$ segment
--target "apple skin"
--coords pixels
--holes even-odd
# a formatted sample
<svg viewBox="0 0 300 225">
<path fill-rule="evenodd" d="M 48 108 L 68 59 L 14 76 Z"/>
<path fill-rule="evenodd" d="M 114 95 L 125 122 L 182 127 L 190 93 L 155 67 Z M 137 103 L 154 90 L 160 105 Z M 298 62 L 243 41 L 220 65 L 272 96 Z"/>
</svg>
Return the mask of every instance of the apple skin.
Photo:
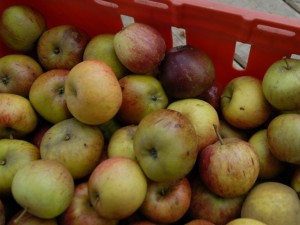
<svg viewBox="0 0 300 225">
<path fill-rule="evenodd" d="M 221 96 L 221 111 L 224 119 L 230 124 L 235 127 L 242 129 L 251 129 L 256 128 L 261 125 L 265 123 L 270 117 L 272 110 L 272 108 L 264 96 L 262 89 L 261 79 L 256 78 L 251 76 L 241 76 L 233 79 L 226 85 Z"/>
<path fill-rule="evenodd" d="M 65 69 L 69 70 L 77 64 L 83 60 L 83 55 L 85 48 L 87 44 L 90 39 L 88 34 L 82 29 L 78 27 L 70 25 L 60 25 L 48 29 L 42 34 L 38 41 L 37 46 L 37 53 L 38 59 L 40 63 L 46 70 L 57 69 Z"/>
<path fill-rule="evenodd" d="M 120 220 L 132 215 L 142 204 L 145 198 L 147 190 L 147 180 L 139 165 L 136 161 L 123 157 L 112 157 L 114 158 L 109 158 L 100 163 L 93 171 L 88 180 L 88 190 L 90 201 L 96 212 L 102 217 L 107 219 Z"/>
<path fill-rule="evenodd" d="M 71 202 L 74 192 L 74 181 L 70 172 L 60 163 L 54 160 L 35 160 L 30 162 L 21 169 L 17 171 L 13 179 L 12 186 L 12 193 L 13 197 L 20 206 L 27 210 L 28 213 L 43 219 L 52 219 L 64 212 Z"/>
<path fill-rule="evenodd" d="M 184 216 L 188 209 L 190 204 L 191 196 L 191 189 L 189 180 L 185 177 L 175 182 L 156 182 L 150 181 L 148 182 L 147 193 L 144 201 L 139 210 L 141 213 L 143 215 L 151 221 L 158 223 L 167 224 L 174 223 L 178 221 Z"/>
<path fill-rule="evenodd" d="M 219 132 L 222 138 L 234 137 L 239 138 L 243 140 L 248 141 L 251 135 L 250 131 L 242 129 L 237 128 L 233 126 L 227 122 L 222 118 L 219 121 L 220 125 L 219 130 Z"/>
<path fill-rule="evenodd" d="M 118 80 L 110 67 L 106 64 L 100 61 L 94 60 L 87 60 L 78 64 L 71 69 L 67 77 L 65 85 L 65 97 L 68 109 L 75 118 L 84 123 L 92 125 L 98 125 L 106 122 L 113 118 L 117 113 L 122 103 L 122 92 Z"/>
<path fill-rule="evenodd" d="M 300 166 L 299 166 L 297 167 L 296 167 L 292 173 L 292 176 L 290 181 L 290 185 L 297 193 L 300 198 Z"/>
<path fill-rule="evenodd" d="M 34 49 L 36 42 L 42 33 L 47 29 L 46 20 L 42 14 L 37 10 L 29 6 L 23 5 L 12 5 L 4 10 L 0 19 L 0 36 L 5 44 L 11 49 L 23 52 L 27 52 Z"/>
<path fill-rule="evenodd" d="M 187 175 L 195 165 L 198 153 L 198 146 L 197 135 L 193 125 L 187 117 L 177 111 L 169 109 L 162 109 L 157 111 L 156 111 L 149 114 L 141 120 L 136 130 L 133 141 L 136 158 L 139 164 L 148 178 L 154 181 L 161 182 L 174 181 Z"/>
<path fill-rule="evenodd" d="M 21 54 L 10 54 L 4 56 L 0 58 L 0 93 L 11 93 L 20 95 L 24 97 L 28 97 L 31 86 L 35 79 L 40 76 L 43 72 L 43 70 L 39 63 L 36 60 L 29 56 Z"/>
<path fill-rule="evenodd" d="M 19 224 L 26 225 L 58 225 L 56 218 L 49 219 L 45 219 L 37 217 L 27 212 L 24 213 L 26 214 L 23 214 L 24 210 L 22 210 L 18 212 L 9 220 L 7 225 L 21 225 Z"/>
<path fill-rule="evenodd" d="M 1 199 L 0 200 L 0 225 L 5 225 L 6 219 L 6 217 L 4 205 Z"/>
<path fill-rule="evenodd" d="M 194 98 L 200 95 L 207 90 L 212 86 L 215 79 L 215 72 L 214 65 L 212 61 L 208 55 L 202 50 L 193 46 L 189 45 L 183 45 L 174 47 L 167 51 L 165 56 L 159 67 L 159 78 L 165 90 L 168 95 L 177 99 Z"/>
<path fill-rule="evenodd" d="M 0 93 L 0 138 L 22 138 L 33 131 L 36 127 L 38 123 L 38 116 L 28 99 L 19 95 L 7 93 Z"/>
<path fill-rule="evenodd" d="M 160 33 L 153 27 L 147 24 L 134 22 L 121 30 L 115 34 L 113 42 L 115 51 L 117 56 L 123 65 L 129 70 L 133 73 L 138 74 L 146 74 L 151 73 L 156 70 L 158 66 L 163 59 L 165 55 L 166 48 L 166 44 L 164 39 Z"/>
<path fill-rule="evenodd" d="M 38 113 L 44 119 L 54 124 L 66 119 L 71 118 L 72 116 L 67 107 L 64 95 L 64 91 L 65 81 L 68 74 L 70 70 L 58 69 L 54 69 L 47 71 L 40 75 L 32 84 L 29 94 L 29 99 L 34 108 Z"/>
<path fill-rule="evenodd" d="M 62 214 L 58 216 L 58 221 L 60 225 L 83 225 L 81 224 L 90 225 L 117 225 L 119 221 L 115 220 L 110 220 L 102 218 L 94 209 L 91 204 L 89 200 L 88 191 L 88 186 L 87 182 L 81 182 L 83 183 L 79 183 L 75 186 L 75 190 L 74 195 L 72 201 L 69 206 Z"/>
<path fill-rule="evenodd" d="M 249 218 L 239 218 L 235 219 L 226 224 L 227 225 L 267 225 L 267 224 L 255 219 Z"/>
<path fill-rule="evenodd" d="M 275 62 L 268 68 L 263 77 L 262 84 L 263 92 L 266 98 L 271 105 L 277 109 L 283 111 L 300 109 L 300 88 L 299 90 L 300 82 L 300 59 L 283 58 Z"/>
<path fill-rule="evenodd" d="M 271 152 L 278 160 L 294 164 L 300 164 L 300 114 L 281 114 L 272 119 L 268 125 L 267 130 L 267 137 Z"/>
<path fill-rule="evenodd" d="M 166 108 L 168 104 L 168 97 L 165 92 L 158 79 L 152 76 L 139 75 L 133 74 L 135 75 L 128 75 L 120 79 L 119 81 L 122 91 L 122 103 L 117 115 L 118 120 L 126 124 L 138 124 L 141 120 L 144 117 L 150 113 L 160 109 Z"/>
<path fill-rule="evenodd" d="M 215 225 L 215 224 L 207 220 L 201 219 L 194 219 L 184 224 L 185 225 Z"/>
<path fill-rule="evenodd" d="M 74 118 L 70 118 L 55 124 L 46 131 L 41 141 L 40 148 L 41 159 L 56 160 L 63 164 L 70 172 L 75 180 L 89 175 L 99 163 L 104 146 L 104 138 L 101 131 L 95 126 L 88 125 L 81 122 Z"/>
</svg>

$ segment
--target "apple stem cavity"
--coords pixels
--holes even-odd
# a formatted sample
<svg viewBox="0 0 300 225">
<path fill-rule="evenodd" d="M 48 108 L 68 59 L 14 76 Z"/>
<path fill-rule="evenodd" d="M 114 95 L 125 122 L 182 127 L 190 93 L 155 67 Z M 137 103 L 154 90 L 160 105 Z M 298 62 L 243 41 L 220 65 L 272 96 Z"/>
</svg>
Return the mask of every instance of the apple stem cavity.
<svg viewBox="0 0 300 225">
<path fill-rule="evenodd" d="M 15 220 L 14 218 L 14 224 L 18 224 L 18 223 L 27 212 L 27 208 L 24 208 L 20 214 L 20 216 L 19 214 Z"/>
<path fill-rule="evenodd" d="M 0 163 L 0 165 L 6 165 L 6 160 L 1 160 Z"/>
<path fill-rule="evenodd" d="M 214 129 L 219 141 L 220 141 L 221 145 L 224 145 L 224 143 L 223 139 L 220 134 L 218 130 L 218 128 L 216 124 L 213 124 Z"/>
</svg>

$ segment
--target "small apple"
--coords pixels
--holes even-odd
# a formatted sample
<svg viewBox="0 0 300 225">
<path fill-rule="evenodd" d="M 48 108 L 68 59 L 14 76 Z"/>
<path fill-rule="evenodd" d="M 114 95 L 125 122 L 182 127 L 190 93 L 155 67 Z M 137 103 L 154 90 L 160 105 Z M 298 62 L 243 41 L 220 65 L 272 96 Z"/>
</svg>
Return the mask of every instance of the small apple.
<svg viewBox="0 0 300 225">
<path fill-rule="evenodd" d="M 299 166 L 297 167 L 296 167 L 292 174 L 291 180 L 290 181 L 290 185 L 297 193 L 300 198 L 300 166 Z"/>
<path fill-rule="evenodd" d="M 8 225 L 47 225 L 58 225 L 56 218 L 48 219 L 46 219 L 40 218 L 31 214 L 24 210 L 22 210 L 18 212 L 12 217 L 11 217 L 7 224 Z"/>
<path fill-rule="evenodd" d="M 128 69 L 122 64 L 117 56 L 115 51 L 113 42 L 115 34 L 100 34 L 95 36 L 90 40 L 85 48 L 85 50 L 83 56 L 83 60 L 89 60 L 93 59 L 102 61 L 108 64 L 112 69 L 118 79 L 122 78 L 123 77 L 129 73 Z"/>
<path fill-rule="evenodd" d="M 54 124 L 61 121 L 72 117 L 72 116 L 67 107 L 65 100 L 64 91 L 65 81 L 68 74 L 70 70 L 58 69 L 53 69 L 48 71 L 47 71 L 39 76 L 32 84 L 29 94 L 29 99 L 34 108 L 39 114 L 42 117 L 46 120 Z"/>
<path fill-rule="evenodd" d="M 267 225 L 267 224 L 260 221 L 256 219 L 248 218 L 238 218 L 236 219 L 235 219 L 226 224 L 227 225 Z"/>
<path fill-rule="evenodd" d="M 114 117 L 118 111 L 122 103 L 122 92 L 118 80 L 110 67 L 106 64 L 100 61 L 94 60 L 87 60 L 78 64 L 71 69 L 67 77 L 65 85 L 65 98 L 68 109 L 75 118 L 84 123 L 94 125 L 98 125 L 106 122 Z"/>
<path fill-rule="evenodd" d="M 194 219 L 184 224 L 185 225 L 215 225 L 215 224 L 207 220 L 203 219 Z"/>
<path fill-rule="evenodd" d="M 300 114 L 281 114 L 272 119 L 268 125 L 267 130 L 267 137 L 271 152 L 278 160 L 294 164 L 300 164 Z"/>
<path fill-rule="evenodd" d="M 161 182 L 174 181 L 187 175 L 195 165 L 198 153 L 198 146 L 197 135 L 193 125 L 189 119 L 179 112 L 169 109 L 162 109 L 151 113 L 144 117 L 138 125 L 135 133 L 133 142 L 136 159 L 146 175 L 151 180 Z"/>
<path fill-rule="evenodd" d="M 104 138 L 100 130 L 95 126 L 88 125 L 81 122 L 74 118 L 70 118 L 57 123 L 48 129 L 41 140 L 40 149 L 41 159 L 56 160 L 62 163 L 71 173 L 74 179 L 82 178 L 89 175 L 99 163 L 104 146 Z"/>
<path fill-rule="evenodd" d="M 38 41 L 37 46 L 37 54 L 39 61 L 43 67 L 47 70 L 56 69 L 65 69 L 69 70 L 77 64 L 83 60 L 83 56 L 84 50 L 87 44 L 90 39 L 88 34 L 82 29 L 78 27 L 70 25 L 59 25 L 48 29 L 42 34 Z"/>
<path fill-rule="evenodd" d="M 40 144 L 44 135 L 49 128 L 53 126 L 53 124 L 47 121 L 40 120 L 43 121 L 39 123 L 35 129 L 31 134 L 29 140 L 30 142 L 39 148 L 40 148 Z"/>
<path fill-rule="evenodd" d="M 287 58 L 283 58 L 273 63 L 273 64 L 268 68 L 263 77 L 262 84 L 263 93 L 272 106 L 279 110 L 291 110 L 300 109 L 300 87 L 299 89 L 300 83 L 300 60 L 298 59 Z"/>
<path fill-rule="evenodd" d="M 188 209 L 190 204 L 191 196 L 191 189 L 189 180 L 185 177 L 175 182 L 158 182 L 150 181 L 148 182 L 147 193 L 144 201 L 139 210 L 140 210 L 141 214 L 150 220 L 157 223 L 167 224 L 174 223 L 178 221 L 184 216 Z"/>
<path fill-rule="evenodd" d="M 4 205 L 1 199 L 0 200 L 0 225 L 5 225 L 6 221 L 6 218 Z"/>
<path fill-rule="evenodd" d="M 256 128 L 264 123 L 269 119 L 271 114 L 272 108 L 264 96 L 262 88 L 261 80 L 255 77 L 249 76 L 241 76 L 233 79 L 226 85 L 221 96 L 221 111 L 224 118 L 228 123 L 235 127 L 242 129 L 251 129 Z"/>
<path fill-rule="evenodd" d="M 41 35 L 47 28 L 46 24 L 46 20 L 40 12 L 34 8 L 26 5 L 13 5 L 3 10 L 0 20 L 0 36 L 5 44 L 11 49 L 23 52 L 27 52 L 34 49 L 37 41 Z"/>
<path fill-rule="evenodd" d="M 147 190 L 147 180 L 139 165 L 136 161 L 123 157 L 112 157 L 114 158 L 109 158 L 100 163 L 93 171 L 88 180 L 88 190 L 90 201 L 96 212 L 103 218 L 117 220 L 124 219 L 134 213 L 142 204 L 145 198 Z"/>
<path fill-rule="evenodd" d="M 166 55 L 159 67 L 159 78 L 168 96 L 170 96 L 178 99 L 191 98 L 197 97 L 206 91 L 212 86 L 215 79 L 215 72 L 214 65 L 208 54 L 201 49 L 195 47 L 190 45 L 183 45 L 181 46 L 177 46 L 172 48 L 166 52 Z"/>
<path fill-rule="evenodd" d="M 162 35 L 153 27 L 147 24 L 134 22 L 125 27 L 121 30 L 115 34 L 113 42 L 115 51 L 117 56 L 123 65 L 132 72 L 136 74 L 145 74 L 150 73 L 157 69 L 158 66 L 164 57 L 166 49 L 166 44 L 164 39 Z"/>
<path fill-rule="evenodd" d="M 117 119 L 126 124 L 138 124 L 143 117 L 154 111 L 165 108 L 168 104 L 168 97 L 162 87 L 160 82 L 156 78 L 152 76 L 139 75 L 133 74 L 135 75 L 128 75 L 120 79 L 119 81 L 122 91 L 122 97 L 123 97 L 121 106 L 117 114 Z"/>
<path fill-rule="evenodd" d="M 10 54 L 0 58 L 0 93 L 11 93 L 20 95 L 24 97 L 28 97 L 29 91 L 34 80 L 38 77 L 43 73 L 42 67 L 40 65 L 36 60 L 29 56 L 21 54 Z"/>
<path fill-rule="evenodd" d="M 43 160 L 35 160 L 30 162 L 21 169 L 16 172 L 12 182 L 12 194 L 17 203 L 29 213 L 40 218 L 47 219 L 53 219 L 65 211 L 71 202 L 74 192 L 74 181 L 70 172 L 60 163 L 54 160 Z"/>
<path fill-rule="evenodd" d="M 103 123 L 98 125 L 98 127 L 101 131 L 104 137 L 105 143 L 107 144 L 111 138 L 114 132 L 123 126 L 114 116 L 113 118 Z"/>
<path fill-rule="evenodd" d="M 88 183 L 86 182 L 81 182 L 83 183 L 79 183 L 75 186 L 75 190 L 74 195 L 72 201 L 69 206 L 62 214 L 58 216 L 58 221 L 60 225 L 113 225 L 117 225 L 119 221 L 115 220 L 110 220 L 102 218 L 95 210 L 92 206 L 89 199 L 88 192 Z"/>
<path fill-rule="evenodd" d="M 21 138 L 30 133 L 35 129 L 38 123 L 38 117 L 29 100 L 22 96 L 16 94 L 6 93 L 0 93 L 0 138 Z"/>
</svg>

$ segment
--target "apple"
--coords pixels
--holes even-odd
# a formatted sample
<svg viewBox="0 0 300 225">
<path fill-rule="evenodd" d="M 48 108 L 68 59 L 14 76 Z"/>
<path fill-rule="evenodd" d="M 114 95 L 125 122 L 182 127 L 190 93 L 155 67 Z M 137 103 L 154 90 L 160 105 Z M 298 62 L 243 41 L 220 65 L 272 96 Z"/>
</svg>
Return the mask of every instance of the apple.
<svg viewBox="0 0 300 225">
<path fill-rule="evenodd" d="M 156 225 L 158 224 L 150 221 L 144 220 L 140 221 L 136 221 L 132 223 L 129 224 L 131 225 Z"/>
<path fill-rule="evenodd" d="M 278 160 L 294 164 L 300 164 L 300 114 L 281 114 L 272 119 L 268 125 L 267 130 L 267 137 L 271 152 Z"/>
<path fill-rule="evenodd" d="M 128 25 L 114 35 L 113 43 L 116 54 L 119 59 L 124 66 L 133 73 L 138 74 L 146 74 L 151 73 L 156 70 L 158 66 L 164 58 L 166 49 L 166 45 L 165 41 L 163 37 L 154 27 L 144 23 L 139 23 L 135 22 Z"/>
<path fill-rule="evenodd" d="M 107 148 L 108 158 L 114 157 L 127 157 L 131 159 L 136 160 L 135 154 L 133 146 L 133 141 L 137 125 L 126 125 L 116 130 L 112 135 L 108 143 Z"/>
<path fill-rule="evenodd" d="M 95 210 L 92 206 L 89 199 L 88 192 L 88 184 L 85 180 L 85 182 L 79 183 L 75 186 L 75 190 L 74 195 L 72 201 L 69 206 L 62 214 L 58 216 L 58 221 L 60 225 L 83 225 L 81 224 L 90 225 L 117 225 L 119 221 L 115 220 L 110 220 L 102 218 Z"/>
<path fill-rule="evenodd" d="M 95 36 L 90 40 L 85 48 L 83 56 L 83 60 L 89 60 L 93 59 L 102 61 L 108 64 L 112 69 L 118 79 L 122 78 L 123 77 L 129 73 L 128 69 L 122 64 L 116 54 L 113 41 L 114 41 L 114 34 L 104 33 L 106 34 L 99 34 Z"/>
<path fill-rule="evenodd" d="M 33 131 L 36 127 L 38 123 L 38 116 L 28 99 L 22 96 L 16 94 L 6 93 L 0 93 L 0 138 L 22 138 Z"/>
<path fill-rule="evenodd" d="M 239 218 L 235 219 L 226 224 L 227 225 L 267 225 L 267 224 L 255 219 L 249 218 Z"/>
<path fill-rule="evenodd" d="M 175 182 L 158 182 L 150 181 L 148 182 L 147 193 L 145 199 L 143 203 L 139 209 L 142 215 L 143 215 L 151 221 L 158 223 L 167 224 L 175 223 L 184 216 L 188 209 L 190 204 L 191 196 L 191 189 L 189 180 L 185 177 Z"/>
<path fill-rule="evenodd" d="M 215 224 L 207 220 L 203 219 L 194 219 L 190 221 L 189 221 L 183 225 L 215 225 Z"/>
<path fill-rule="evenodd" d="M 56 218 L 49 219 L 45 219 L 37 217 L 31 214 L 24 210 L 22 210 L 17 213 L 8 221 L 7 225 L 21 225 L 19 224 L 26 225 L 58 225 Z"/>
<path fill-rule="evenodd" d="M 215 79 L 215 70 L 214 65 L 208 54 L 201 49 L 195 47 L 191 45 L 180 45 L 172 48 L 166 52 L 166 55 L 159 67 L 159 79 L 167 94 L 172 97 L 179 99 L 190 98 L 194 98 L 200 95 L 206 91 L 212 86 Z"/>
<path fill-rule="evenodd" d="M 269 181 L 255 185 L 252 189 L 248 194 L 245 199 L 241 209 L 241 218 L 251 218 L 256 219 L 267 224 L 278 225 L 300 225 L 300 202 L 297 194 L 294 189 L 289 186 L 282 183 Z"/>
<path fill-rule="evenodd" d="M 242 205 L 244 200 L 244 196 L 233 197 L 225 198 L 219 196 L 210 191 L 202 181 L 199 177 L 196 177 L 190 181 L 191 184 L 192 194 L 190 206 L 187 214 L 191 219 L 201 219 L 206 220 L 216 225 L 221 224 L 225 224 L 230 221 L 234 219 L 239 217 Z"/>
<path fill-rule="evenodd" d="M 113 118 L 103 123 L 98 125 L 98 127 L 101 131 L 104 137 L 105 143 L 107 144 L 111 138 L 114 132 L 123 126 L 114 116 Z"/>
<path fill-rule="evenodd" d="M 219 121 L 220 126 L 219 127 L 219 132 L 222 138 L 234 137 L 239 138 L 243 140 L 248 141 L 251 135 L 250 130 L 246 130 L 237 128 L 228 123 L 227 121 L 222 118 Z"/>
<path fill-rule="evenodd" d="M 10 54 L 4 56 L 0 58 L 0 93 L 11 93 L 20 95 L 24 97 L 28 97 L 29 91 L 34 80 L 42 74 L 43 72 L 42 68 L 38 62 L 33 58 L 29 56 L 22 54 Z"/>
<path fill-rule="evenodd" d="M 5 44 L 11 49 L 23 52 L 27 52 L 34 49 L 37 41 L 43 32 L 47 29 L 46 20 L 40 12 L 34 8 L 26 5 L 13 5 L 4 9 L 0 18 L 0 36 Z"/>
<path fill-rule="evenodd" d="M 297 193 L 300 198 L 300 166 L 299 166 L 297 167 L 296 167 L 292 173 L 292 176 L 290 181 L 290 185 Z"/>
<path fill-rule="evenodd" d="M 169 109 L 162 109 L 151 113 L 144 117 L 138 125 L 135 133 L 133 142 L 135 155 L 137 160 L 147 177 L 151 180 L 159 182 L 175 181 L 184 177 L 190 172 L 195 165 L 198 153 L 198 147 L 197 134 L 191 121 L 185 116 L 179 112 Z"/>
<path fill-rule="evenodd" d="M 45 133 L 53 124 L 47 121 L 40 119 L 40 120 L 37 126 L 33 132 L 30 135 L 27 139 L 29 142 L 33 144 L 39 148 L 40 148 L 40 144 L 43 137 Z"/>
<path fill-rule="evenodd" d="M 219 118 L 218 113 L 214 107 L 208 103 L 206 101 L 194 98 L 190 98 L 186 99 L 182 99 L 174 101 L 169 104 L 167 108 L 177 111 L 181 113 L 189 119 L 192 123 L 195 129 L 197 135 L 198 143 L 198 147 L 199 151 L 200 151 L 210 144 L 212 144 L 218 140 L 216 133 L 213 127 L 214 123 L 219 129 Z"/>
<path fill-rule="evenodd" d="M 255 77 L 249 76 L 241 76 L 232 79 L 225 87 L 221 96 L 221 111 L 224 118 L 228 123 L 235 127 L 242 129 L 251 129 L 256 128 L 265 123 L 269 119 L 271 114 L 272 108 L 264 96 L 262 89 L 262 81 Z"/>
<path fill-rule="evenodd" d="M 276 61 L 271 65 L 269 67 L 265 73 L 262 80 L 262 87 L 265 97 L 272 106 L 279 110 L 293 110 L 300 109 L 300 97 L 299 99 L 300 91 L 299 87 L 300 85 L 300 59 L 285 58 Z"/>
<path fill-rule="evenodd" d="M 138 124 L 141 120 L 144 117 L 150 113 L 160 109 L 166 108 L 168 104 L 168 97 L 165 92 L 161 84 L 158 79 L 152 76 L 139 75 L 133 74 L 135 75 L 128 75 L 120 79 L 119 81 L 122 91 L 122 103 L 117 115 L 118 120 L 126 124 Z"/>
<path fill-rule="evenodd" d="M 254 147 L 254 148 L 259 158 L 260 169 L 258 177 L 260 179 L 270 179 L 274 178 L 282 173 L 285 168 L 286 164 L 283 162 L 279 160 L 271 153 L 270 148 L 268 142 L 267 133 L 267 129 L 261 129 L 257 131 L 249 138 L 248 142 Z"/>
<path fill-rule="evenodd" d="M 139 165 L 136 161 L 123 157 L 112 157 L 114 158 L 109 158 L 100 163 L 93 171 L 88 180 L 88 190 L 90 201 L 96 212 L 102 217 L 107 219 L 120 220 L 132 215 L 142 204 L 145 198 L 147 190 L 147 180 Z"/>
<path fill-rule="evenodd" d="M 37 53 L 38 59 L 40 63 L 46 70 L 57 69 L 65 69 L 69 70 L 77 64 L 83 60 L 83 54 L 86 46 L 90 39 L 86 31 L 85 31 L 79 27 L 71 25 L 59 25 L 47 29 L 41 36 L 38 41 L 37 46 Z"/>
<path fill-rule="evenodd" d="M 122 92 L 118 80 L 110 67 L 106 64 L 100 61 L 94 60 L 87 60 L 77 64 L 71 69 L 67 77 L 65 84 L 65 98 L 68 109 L 75 118 L 84 123 L 94 125 L 98 125 L 106 122 L 114 117 L 118 111 L 122 102 Z"/>
<path fill-rule="evenodd" d="M 74 179 L 82 178 L 89 175 L 99 163 L 104 146 L 104 138 L 101 131 L 95 126 L 88 125 L 81 122 L 74 118 L 70 118 L 57 123 L 48 129 L 41 140 L 40 149 L 41 159 L 56 160 L 62 163 L 71 173 Z"/>
<path fill-rule="evenodd" d="M 5 210 L 4 205 L 1 199 L 0 200 L 0 225 L 5 225 L 6 219 Z"/>
<path fill-rule="evenodd" d="M 53 160 L 41 160 L 35 160 L 30 162 L 21 169 L 16 172 L 12 182 L 12 194 L 17 203 L 29 213 L 43 219 L 53 219 L 65 211 L 71 202 L 74 192 L 74 181 L 70 172 L 60 162 Z"/>
</svg>

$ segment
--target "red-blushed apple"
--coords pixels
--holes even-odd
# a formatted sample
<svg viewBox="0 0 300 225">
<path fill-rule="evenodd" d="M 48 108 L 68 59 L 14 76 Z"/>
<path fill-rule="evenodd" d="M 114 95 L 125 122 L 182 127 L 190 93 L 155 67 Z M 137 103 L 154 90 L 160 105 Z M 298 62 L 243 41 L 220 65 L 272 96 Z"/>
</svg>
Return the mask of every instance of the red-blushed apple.
<svg viewBox="0 0 300 225">
<path fill-rule="evenodd" d="M 189 209 L 187 213 L 191 219 L 203 219 L 211 222 L 216 225 L 223 225 L 232 220 L 239 217 L 242 205 L 244 200 L 244 196 L 225 198 L 219 196 L 210 191 L 201 180 L 199 177 L 195 177 L 195 178 L 191 180 L 190 185 L 191 183 L 192 194 L 191 201 Z"/>
<path fill-rule="evenodd" d="M 24 140 L 14 139 L 0 139 L 0 172 L 1 176 L 0 185 L 0 196 L 9 196 L 11 193 L 11 187 L 14 176 L 18 170 L 22 168 L 30 162 L 34 160 L 40 159 L 40 155 L 38 147 L 29 142 Z"/>
<path fill-rule="evenodd" d="M 29 94 L 29 99 L 31 103 L 40 116 L 44 119 L 54 124 L 61 121 L 72 117 L 72 116 L 68 109 L 65 101 L 64 92 L 65 81 L 68 74 L 70 70 L 58 69 L 54 69 L 47 71 L 39 76 L 32 84 Z"/>
<path fill-rule="evenodd" d="M 142 221 L 137 221 L 129 224 L 132 225 L 156 225 L 158 224 L 150 221 L 144 220 Z"/>
<path fill-rule="evenodd" d="M 132 72 L 136 74 L 146 74 L 151 73 L 156 70 L 158 66 L 163 59 L 165 55 L 166 45 L 165 41 L 163 37 L 154 27 L 144 23 L 140 23 L 134 22 L 121 30 L 115 34 L 113 42 L 115 51 L 117 56 L 123 65 Z"/>
<path fill-rule="evenodd" d="M 125 157 L 112 157 L 114 158 L 109 158 L 101 162 L 93 171 L 88 180 L 88 192 L 90 201 L 96 212 L 102 217 L 107 219 L 120 220 L 132 215 L 142 204 L 145 198 L 147 190 L 147 179 L 139 165 L 136 161 Z"/>
<path fill-rule="evenodd" d="M 191 188 L 189 180 L 185 177 L 177 181 L 167 182 L 158 182 L 150 181 L 148 182 L 147 193 L 145 199 L 143 203 L 139 209 L 142 215 L 143 215 L 151 221 L 158 223 L 167 224 L 175 223 L 184 216 L 188 209 L 190 205 L 191 197 Z"/>
<path fill-rule="evenodd" d="M 7 224 L 8 225 L 47 225 L 58 225 L 56 218 L 48 219 L 46 219 L 40 218 L 31 214 L 24 210 L 18 211 L 15 215 L 11 217 Z"/>
<path fill-rule="evenodd" d="M 84 123 L 94 125 L 98 125 L 107 122 L 115 116 L 119 109 L 122 103 L 122 91 L 119 82 L 111 68 L 106 64 L 100 61 L 94 60 L 87 60 L 78 64 L 71 69 L 67 77 L 65 85 L 65 98 L 68 109 L 75 118 Z"/>
<path fill-rule="evenodd" d="M 43 137 L 45 133 L 49 128 L 53 126 L 53 124 L 47 121 L 41 120 L 40 119 L 39 123 L 35 129 L 31 134 L 28 140 L 30 142 L 39 148 L 40 148 L 40 144 Z"/>
<path fill-rule="evenodd" d="M 6 217 L 4 205 L 1 199 L 0 200 L 0 225 L 5 225 L 6 221 Z"/>
<path fill-rule="evenodd" d="M 21 169 L 17 171 L 13 179 L 12 186 L 12 194 L 17 203 L 28 212 L 37 217 L 45 219 L 53 219 L 65 211 L 71 202 L 74 192 L 74 180 L 67 168 L 57 161 L 53 160 L 41 160 L 35 160 L 30 162 Z"/>
<path fill-rule="evenodd" d="M 191 121 L 185 116 L 179 112 L 169 109 L 162 109 L 151 113 L 144 117 L 138 125 L 135 133 L 133 142 L 135 155 L 137 160 L 147 177 L 151 180 L 159 182 L 175 181 L 176 180 L 185 177 L 192 169 L 196 163 L 198 152 L 198 147 L 197 134 Z"/>
<path fill-rule="evenodd" d="M 207 220 L 203 219 L 194 219 L 184 224 L 185 225 L 215 225 L 215 224 Z"/>
<path fill-rule="evenodd" d="M 73 25 L 59 25 L 47 29 L 41 36 L 38 41 L 37 46 L 37 53 L 38 59 L 40 63 L 46 70 L 57 69 L 65 69 L 69 70 L 77 64 L 83 60 L 83 54 L 86 46 L 90 39 L 88 33 L 81 28 Z"/>
<path fill-rule="evenodd" d="M 218 138 L 215 131 L 213 127 L 214 123 L 219 129 L 219 118 L 218 113 L 214 107 L 208 103 L 206 101 L 194 98 L 189 98 L 187 99 L 182 99 L 174 101 L 169 104 L 167 108 L 180 112 L 190 120 L 194 127 L 197 135 L 198 143 L 198 150 L 200 151 L 207 146 L 216 142 Z"/>
<path fill-rule="evenodd" d="M 0 93 L 0 138 L 22 138 L 32 132 L 36 127 L 38 123 L 38 116 L 28 99 L 22 96 L 16 94 L 4 93 Z"/>
<path fill-rule="evenodd" d="M 300 198 L 300 166 L 299 166 L 297 167 L 296 167 L 292 173 L 292 176 L 290 181 L 290 185 L 297 193 Z"/>
<path fill-rule="evenodd" d="M 165 92 L 161 84 L 158 79 L 152 76 L 149 76 L 133 74 L 134 75 L 128 75 L 120 79 L 119 81 L 122 91 L 122 103 L 117 115 L 118 120 L 126 124 L 138 124 L 141 120 L 144 117 L 150 113 L 164 108 L 168 105 L 168 97 Z"/>
<path fill-rule="evenodd" d="M 265 123 L 270 117 L 272 111 L 272 107 L 266 99 L 263 93 L 262 86 L 262 81 L 255 77 L 251 76 L 241 76 L 233 79 L 225 86 L 223 92 L 221 96 L 221 112 L 224 119 L 230 124 L 235 127 L 242 129 L 253 129 L 258 127 Z"/>
<path fill-rule="evenodd" d="M 113 225 L 117 225 L 119 221 L 115 220 L 110 220 L 102 218 L 95 210 L 92 206 L 89 199 L 88 192 L 88 186 L 87 182 L 81 182 L 83 183 L 79 183 L 75 186 L 75 190 L 74 195 L 72 201 L 69 206 L 62 214 L 58 216 L 58 221 L 60 225 Z"/>
<path fill-rule="evenodd" d="M 214 65 L 211 59 L 208 54 L 201 49 L 195 47 L 191 45 L 183 45 L 174 47 L 167 51 L 166 54 L 159 67 L 159 79 L 167 94 L 172 97 L 179 99 L 190 98 L 194 98 L 200 95 L 206 91 L 212 86 L 215 79 L 215 70 Z"/>
<path fill-rule="evenodd" d="M 36 42 L 40 36 L 47 28 L 46 22 L 46 18 L 42 15 L 40 11 L 28 5 L 15 4 L 8 7 L 3 11 L 0 20 L 0 36 L 4 43 L 10 48 L 17 51 L 26 52 L 33 50 L 36 46 Z"/>
<path fill-rule="evenodd" d="M 0 58 L 0 93 L 9 93 L 16 94 L 20 95 L 24 97 L 28 97 L 31 86 L 35 79 L 40 76 L 43 72 L 43 70 L 39 63 L 33 58 L 27 55 L 23 54 L 10 54 L 4 56 Z"/>
<path fill-rule="evenodd" d="M 95 126 L 84 124 L 74 118 L 70 118 L 62 121 L 55 124 L 47 130 L 42 139 L 40 146 L 40 154 L 42 159 L 56 160 L 63 164 L 70 172 L 75 180 L 89 175 L 99 163 L 104 146 L 104 138 L 101 131 Z"/>
</svg>

